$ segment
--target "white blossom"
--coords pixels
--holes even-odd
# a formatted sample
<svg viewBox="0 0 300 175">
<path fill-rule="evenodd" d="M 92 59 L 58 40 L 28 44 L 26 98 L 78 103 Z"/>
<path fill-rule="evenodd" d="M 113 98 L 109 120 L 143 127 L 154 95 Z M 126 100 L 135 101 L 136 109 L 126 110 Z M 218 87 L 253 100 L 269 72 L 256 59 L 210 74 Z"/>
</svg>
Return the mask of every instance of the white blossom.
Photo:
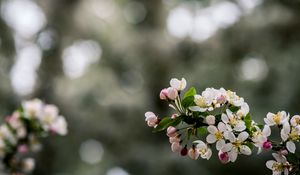
<svg viewBox="0 0 300 175">
<path fill-rule="evenodd" d="M 280 174 L 284 173 L 284 175 L 288 175 L 289 173 L 289 171 L 290 165 L 285 156 L 278 154 L 274 153 L 272 154 L 276 161 L 272 160 L 267 161 L 266 164 L 267 168 L 271 169 L 273 171 L 273 175 L 282 175 Z"/>
<path fill-rule="evenodd" d="M 201 157 L 201 158 L 209 160 L 210 159 L 212 155 L 212 151 L 207 145 L 207 144 L 200 140 L 196 140 L 198 141 L 194 141 L 194 143 L 197 143 L 196 149 L 197 149 Z"/>
</svg>

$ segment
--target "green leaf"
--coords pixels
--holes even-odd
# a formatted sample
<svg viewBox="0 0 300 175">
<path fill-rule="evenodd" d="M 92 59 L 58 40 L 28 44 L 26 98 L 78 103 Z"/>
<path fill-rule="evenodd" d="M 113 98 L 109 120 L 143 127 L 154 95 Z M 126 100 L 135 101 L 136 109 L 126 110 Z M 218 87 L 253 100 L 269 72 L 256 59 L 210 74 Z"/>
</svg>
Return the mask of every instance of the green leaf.
<svg viewBox="0 0 300 175">
<path fill-rule="evenodd" d="M 195 105 L 194 100 L 194 96 L 189 96 L 185 98 L 184 98 L 181 103 L 183 104 L 181 105 L 185 108 L 189 108 L 187 107 L 194 106 Z"/>
<path fill-rule="evenodd" d="M 154 132 L 159 132 L 165 130 L 170 126 L 174 126 L 174 127 L 178 125 L 181 121 L 183 119 L 179 116 L 180 117 L 177 117 L 174 119 L 167 117 L 163 118 L 159 123 L 157 127 L 152 131 Z"/>
<path fill-rule="evenodd" d="M 254 144 L 250 142 L 247 142 L 246 144 L 252 151 L 254 148 Z"/>
<path fill-rule="evenodd" d="M 296 154 L 289 153 L 287 157 L 288 162 L 293 163 L 291 164 L 298 165 L 299 163 L 299 159 Z"/>
<path fill-rule="evenodd" d="M 189 128 L 191 129 L 188 129 L 187 131 L 188 137 L 187 135 L 189 141 L 190 139 L 190 138 L 193 133 L 193 129 Z"/>
<path fill-rule="evenodd" d="M 184 98 L 196 95 L 196 93 L 197 93 L 195 88 L 193 87 L 192 87 L 184 94 Z"/>
<path fill-rule="evenodd" d="M 252 118 L 251 114 L 249 112 L 246 117 L 244 119 L 245 124 L 247 129 L 250 131 L 251 130 Z"/>
<path fill-rule="evenodd" d="M 201 128 L 200 126 L 197 130 L 197 132 L 200 136 L 204 136 L 208 133 L 207 128 L 208 127 L 203 126 Z"/>
<path fill-rule="evenodd" d="M 238 111 L 240 108 L 235 106 L 231 106 L 229 107 L 230 111 L 234 112 L 233 113 Z"/>
</svg>

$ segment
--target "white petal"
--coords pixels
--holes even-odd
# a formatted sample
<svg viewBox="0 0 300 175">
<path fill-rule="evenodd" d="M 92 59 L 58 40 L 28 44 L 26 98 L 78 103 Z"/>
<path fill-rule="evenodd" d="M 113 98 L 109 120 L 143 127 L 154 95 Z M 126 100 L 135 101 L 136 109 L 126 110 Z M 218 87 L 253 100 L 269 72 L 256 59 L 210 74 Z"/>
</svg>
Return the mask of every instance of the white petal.
<svg viewBox="0 0 300 175">
<path fill-rule="evenodd" d="M 214 134 L 218 132 L 218 129 L 214 126 L 211 125 L 207 127 L 208 132 L 212 134 Z"/>
<path fill-rule="evenodd" d="M 229 157 L 231 162 L 235 162 L 237 158 L 238 153 L 235 151 L 233 150 L 229 152 Z"/>
<path fill-rule="evenodd" d="M 275 159 L 277 162 L 281 163 L 285 163 L 286 162 L 286 158 L 283 156 L 276 153 L 272 153 L 272 155 Z"/>
<path fill-rule="evenodd" d="M 206 139 L 207 142 L 211 144 L 216 142 L 216 136 L 213 134 L 209 134 Z"/>
<path fill-rule="evenodd" d="M 198 106 L 192 106 L 188 108 L 192 111 L 195 111 L 204 112 L 208 109 L 204 108 L 201 108 Z"/>
<path fill-rule="evenodd" d="M 234 128 L 235 131 L 240 131 L 240 132 L 245 130 L 246 128 L 245 123 L 243 121 L 239 121 L 235 127 Z"/>
<path fill-rule="evenodd" d="M 285 141 L 289 138 L 289 135 L 282 129 L 280 133 L 281 135 L 282 140 Z"/>
<path fill-rule="evenodd" d="M 272 170 L 273 170 L 273 164 L 277 162 L 273 160 L 270 160 L 266 162 L 266 167 Z"/>
<path fill-rule="evenodd" d="M 176 89 L 179 89 L 180 87 L 181 82 L 177 79 L 176 78 L 172 78 L 170 81 L 171 88 L 172 87 Z"/>
<path fill-rule="evenodd" d="M 229 121 L 228 116 L 226 114 L 222 114 L 221 117 L 221 118 L 224 123 L 228 123 Z"/>
<path fill-rule="evenodd" d="M 228 151 L 232 150 L 233 145 L 230 143 L 226 143 L 228 144 L 225 144 L 221 150 L 223 151 L 221 152 L 230 152 Z"/>
<path fill-rule="evenodd" d="M 221 150 L 225 145 L 225 140 L 221 139 L 222 140 L 217 141 L 216 145 L 216 149 L 219 150 Z"/>
<path fill-rule="evenodd" d="M 286 121 L 283 125 L 283 129 L 285 133 L 290 133 L 290 128 L 291 130 L 290 125 L 288 122 L 287 123 Z"/>
<path fill-rule="evenodd" d="M 225 138 L 231 142 L 234 142 L 236 139 L 235 134 L 234 136 L 233 132 L 228 132 L 230 131 L 224 133 Z"/>
<path fill-rule="evenodd" d="M 209 160 L 211 158 L 212 154 L 212 150 L 210 149 L 208 149 L 206 155 L 206 159 Z"/>
<path fill-rule="evenodd" d="M 222 132 L 226 131 L 228 129 L 224 123 L 223 122 L 219 122 L 218 125 L 218 130 Z"/>
<path fill-rule="evenodd" d="M 240 150 L 242 154 L 247 155 L 251 155 L 252 151 L 251 150 L 248 146 L 244 145 L 242 145 L 241 148 L 241 150 Z"/>
<path fill-rule="evenodd" d="M 243 132 L 238 135 L 238 140 L 242 142 L 246 140 L 249 136 L 250 135 L 246 132 Z"/>
<path fill-rule="evenodd" d="M 296 147 L 294 142 L 290 141 L 289 140 L 286 144 L 286 146 L 289 152 L 294 153 L 295 153 Z"/>
<path fill-rule="evenodd" d="M 289 173 L 289 171 L 286 167 L 284 170 L 284 175 L 288 175 Z"/>
<path fill-rule="evenodd" d="M 269 126 L 267 125 L 265 125 L 263 131 L 262 131 L 264 136 L 268 137 L 269 136 L 271 135 L 271 130 Z"/>
</svg>

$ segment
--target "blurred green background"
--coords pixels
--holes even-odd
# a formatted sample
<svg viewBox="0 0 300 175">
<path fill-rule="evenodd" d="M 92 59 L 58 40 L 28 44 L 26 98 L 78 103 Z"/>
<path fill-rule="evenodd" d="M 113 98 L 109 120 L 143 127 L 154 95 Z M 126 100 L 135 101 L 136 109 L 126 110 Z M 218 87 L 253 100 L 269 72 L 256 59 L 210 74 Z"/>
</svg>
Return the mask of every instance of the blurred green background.
<svg viewBox="0 0 300 175">
<path fill-rule="evenodd" d="M 261 122 L 268 111 L 276 112 L 283 109 L 293 114 L 299 113 L 300 99 L 300 0 L 134 0 L 1 0 L 0 37 L 0 113 L 3 118 L 19 106 L 22 100 L 37 97 L 47 102 L 58 105 L 69 124 L 69 135 L 65 137 L 55 137 L 43 140 L 44 148 L 37 156 L 37 166 L 34 175 L 165 175 L 172 174 L 183 175 L 229 175 L 272 174 L 265 166 L 265 162 L 272 157 L 267 152 L 257 157 L 254 152 L 251 157 L 240 156 L 235 164 L 222 165 L 217 159 L 216 151 L 211 161 L 200 160 L 194 161 L 171 152 L 167 137 L 163 134 L 153 134 L 144 121 L 144 113 L 150 110 L 163 116 L 172 114 L 167 105 L 159 100 L 158 95 L 161 89 L 167 86 L 171 77 L 186 78 L 189 86 L 194 85 L 201 91 L 206 87 L 224 88 L 233 90 L 246 99 L 257 122 Z"/>
</svg>

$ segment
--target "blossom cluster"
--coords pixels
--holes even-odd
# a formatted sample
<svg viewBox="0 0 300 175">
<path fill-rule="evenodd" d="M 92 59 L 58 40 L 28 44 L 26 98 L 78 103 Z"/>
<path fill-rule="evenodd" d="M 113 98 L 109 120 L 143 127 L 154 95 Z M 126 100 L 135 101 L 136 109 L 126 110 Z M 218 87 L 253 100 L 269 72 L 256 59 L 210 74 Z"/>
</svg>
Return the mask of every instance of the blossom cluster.
<svg viewBox="0 0 300 175">
<path fill-rule="evenodd" d="M 145 112 L 145 119 L 149 127 L 153 127 L 155 132 L 166 131 L 173 152 L 178 152 L 183 156 L 187 155 L 192 159 L 196 160 L 200 157 L 209 160 L 213 154 L 213 150 L 217 150 L 219 159 L 224 164 L 236 161 L 239 155 L 251 155 L 256 147 L 258 154 L 265 150 L 272 150 L 276 152 L 272 154 L 276 161 L 272 160 L 267 162 L 266 166 L 273 171 L 273 174 L 295 174 L 299 172 L 299 159 L 295 153 L 296 147 L 295 142 L 298 142 L 300 138 L 300 116 L 296 115 L 290 118 L 289 114 L 285 111 L 281 111 L 275 114 L 269 112 L 264 119 L 264 125 L 256 123 L 252 118 L 249 106 L 242 97 L 238 96 L 235 92 L 222 88 L 218 89 L 212 88 L 207 88 L 199 94 L 193 87 L 183 94 L 182 91 L 186 88 L 187 82 L 183 77 L 181 80 L 173 78 L 170 82 L 170 87 L 165 88 L 161 91 L 159 96 L 161 100 L 168 102 L 170 107 L 176 110 L 172 116 L 161 118 L 152 112 Z M 277 142 L 271 140 L 271 127 L 279 128 L 281 141 Z"/>
<path fill-rule="evenodd" d="M 24 101 L 21 108 L 5 118 L 5 122 L 0 126 L 0 157 L 2 161 L 0 166 L 2 171 L 6 172 L 10 174 L 16 174 L 20 175 L 30 173 L 34 169 L 35 165 L 35 160 L 30 157 L 31 153 L 39 151 L 41 149 L 41 145 L 39 141 L 39 138 L 48 136 L 50 134 L 57 134 L 63 136 L 67 134 L 67 123 L 64 117 L 60 115 L 58 109 L 55 105 L 45 104 L 40 99 L 35 99 L 30 101 Z"/>
</svg>

